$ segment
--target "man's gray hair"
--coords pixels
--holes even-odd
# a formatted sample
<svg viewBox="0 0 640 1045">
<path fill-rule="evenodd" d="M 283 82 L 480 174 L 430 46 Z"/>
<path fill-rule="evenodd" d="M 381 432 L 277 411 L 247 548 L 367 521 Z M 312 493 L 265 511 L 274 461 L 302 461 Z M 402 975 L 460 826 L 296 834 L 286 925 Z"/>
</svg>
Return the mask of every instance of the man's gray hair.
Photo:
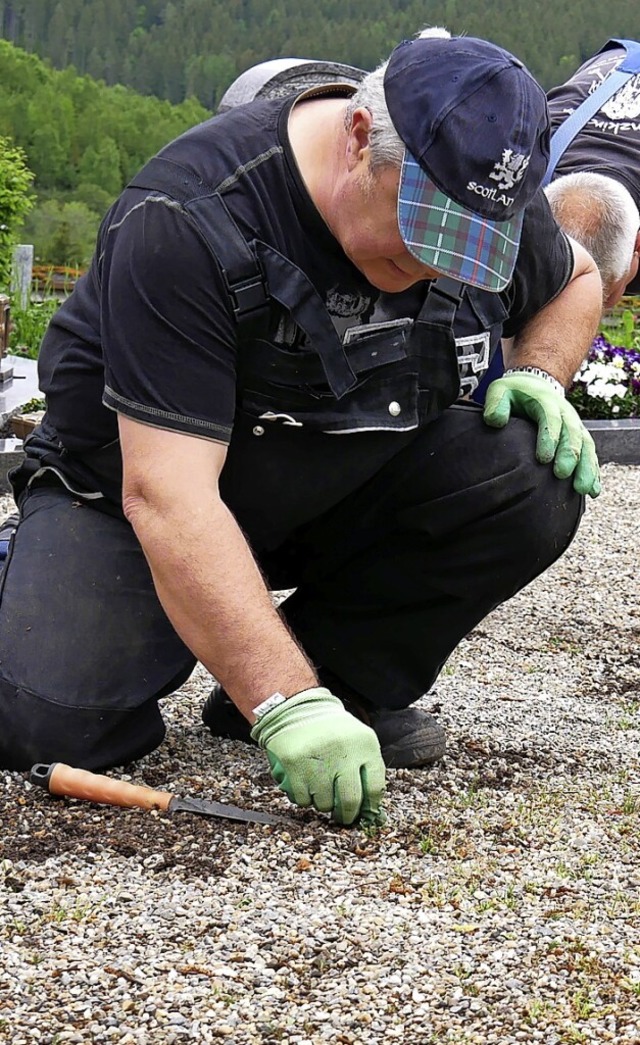
<svg viewBox="0 0 640 1045">
<path fill-rule="evenodd" d="M 631 263 L 640 222 L 640 213 L 628 190 L 614 178 L 593 172 L 578 172 L 558 177 L 544 189 L 556 220 L 563 230 L 580 243 L 590 253 L 600 272 L 605 296 L 610 288 L 626 274 Z"/>
<path fill-rule="evenodd" d="M 384 76 L 388 62 L 384 61 L 377 69 L 370 73 L 363 79 L 354 95 L 350 98 L 345 115 L 345 124 L 349 127 L 353 112 L 360 107 L 368 108 L 373 118 L 369 139 L 371 151 L 371 168 L 373 172 L 387 165 L 401 167 L 405 147 L 393 124 L 387 107 L 384 89 Z M 415 35 L 419 38 L 426 37 L 450 38 L 450 32 L 442 27 L 427 28 Z"/>
</svg>

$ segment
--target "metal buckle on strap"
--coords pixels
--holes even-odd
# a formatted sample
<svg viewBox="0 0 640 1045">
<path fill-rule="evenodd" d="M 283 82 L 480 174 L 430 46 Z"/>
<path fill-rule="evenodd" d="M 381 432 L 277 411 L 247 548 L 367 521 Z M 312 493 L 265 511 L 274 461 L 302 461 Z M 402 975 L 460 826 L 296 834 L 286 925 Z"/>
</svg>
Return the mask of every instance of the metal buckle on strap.
<svg viewBox="0 0 640 1045">
<path fill-rule="evenodd" d="M 458 306 L 463 298 L 465 291 L 465 285 L 459 281 L 457 281 L 450 277 L 440 277 L 432 283 L 430 288 L 430 292 L 436 292 L 449 301 Z"/>
<path fill-rule="evenodd" d="M 229 291 L 232 299 L 234 314 L 238 320 L 250 313 L 265 307 L 269 300 L 264 280 L 260 276 L 256 276 L 234 285 L 229 284 Z"/>
</svg>

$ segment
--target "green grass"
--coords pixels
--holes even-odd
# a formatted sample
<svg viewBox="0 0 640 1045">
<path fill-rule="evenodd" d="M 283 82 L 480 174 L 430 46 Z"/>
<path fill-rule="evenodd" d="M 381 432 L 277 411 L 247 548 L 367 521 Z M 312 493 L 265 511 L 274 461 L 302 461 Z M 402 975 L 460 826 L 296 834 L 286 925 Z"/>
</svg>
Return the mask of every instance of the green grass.
<svg viewBox="0 0 640 1045">
<path fill-rule="evenodd" d="M 56 299 L 48 299 L 41 302 L 32 302 L 25 310 L 11 304 L 10 320 L 9 349 L 11 353 L 33 359 L 38 357 L 41 342 L 51 317 L 58 309 L 60 302 Z"/>
</svg>

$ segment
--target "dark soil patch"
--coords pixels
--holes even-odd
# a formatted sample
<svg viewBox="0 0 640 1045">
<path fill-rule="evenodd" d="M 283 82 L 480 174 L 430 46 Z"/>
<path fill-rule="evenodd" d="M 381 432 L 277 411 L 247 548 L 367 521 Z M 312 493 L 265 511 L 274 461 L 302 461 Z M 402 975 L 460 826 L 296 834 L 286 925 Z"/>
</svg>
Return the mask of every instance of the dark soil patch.
<svg viewBox="0 0 640 1045">
<path fill-rule="evenodd" d="M 44 792 L 26 789 L 24 795 L 10 787 L 0 797 L 0 821 L 2 828 L 0 859 L 38 863 L 69 852 L 89 863 L 106 852 L 125 859 L 135 859 L 138 863 L 153 854 L 152 872 L 163 872 L 179 866 L 181 873 L 196 877 L 224 875 L 236 843 L 241 845 L 252 833 L 265 834 L 277 833 L 284 829 L 293 835 L 303 830 L 308 833 L 310 824 L 301 818 L 299 827 L 295 820 L 284 827 L 256 825 L 183 813 L 169 814 L 111 807 L 52 797 Z"/>
</svg>

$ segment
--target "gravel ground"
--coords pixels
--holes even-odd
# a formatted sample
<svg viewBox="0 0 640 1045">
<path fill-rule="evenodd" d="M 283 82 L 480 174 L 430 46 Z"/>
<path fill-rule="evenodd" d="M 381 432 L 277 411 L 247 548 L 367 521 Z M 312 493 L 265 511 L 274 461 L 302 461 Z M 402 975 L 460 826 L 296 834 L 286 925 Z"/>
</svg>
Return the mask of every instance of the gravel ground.
<svg viewBox="0 0 640 1045">
<path fill-rule="evenodd" d="M 479 1045 L 520 1043 L 640 1043 L 640 674 L 637 649 L 640 632 L 636 539 L 640 508 L 640 468 L 607 465 L 603 496 L 591 505 L 572 549 L 543 577 L 481 624 L 453 655 L 424 706 L 437 709 L 450 737 L 444 762 L 428 771 L 389 771 L 388 825 L 377 834 L 337 828 L 309 811 L 294 811 L 272 785 L 261 752 L 244 745 L 211 739 L 199 725 L 199 708 L 211 682 L 202 668 L 165 707 L 169 735 L 160 750 L 126 771 L 140 783 L 290 814 L 291 825 L 271 827 L 113 809 L 51 798 L 15 773 L 0 773 L 0 881 L 4 879 L 0 921 L 0 1042 L 23 1043 L 198 1043 L 319 1045 L 385 1043 Z"/>
</svg>

